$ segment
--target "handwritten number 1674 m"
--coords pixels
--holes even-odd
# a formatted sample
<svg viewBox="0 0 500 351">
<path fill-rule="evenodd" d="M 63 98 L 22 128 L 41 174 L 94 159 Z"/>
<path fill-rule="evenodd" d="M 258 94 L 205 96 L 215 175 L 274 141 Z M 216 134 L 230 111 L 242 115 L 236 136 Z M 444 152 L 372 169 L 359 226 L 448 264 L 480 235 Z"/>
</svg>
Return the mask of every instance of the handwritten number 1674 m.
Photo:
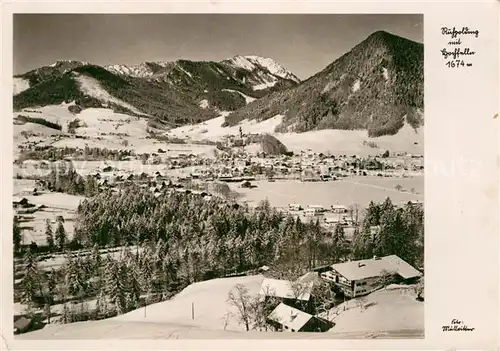
<svg viewBox="0 0 500 351">
<path fill-rule="evenodd" d="M 463 60 L 450 60 L 452 61 L 447 61 L 445 65 L 448 67 L 452 68 L 459 67 L 465 67 L 465 64 Z"/>
</svg>

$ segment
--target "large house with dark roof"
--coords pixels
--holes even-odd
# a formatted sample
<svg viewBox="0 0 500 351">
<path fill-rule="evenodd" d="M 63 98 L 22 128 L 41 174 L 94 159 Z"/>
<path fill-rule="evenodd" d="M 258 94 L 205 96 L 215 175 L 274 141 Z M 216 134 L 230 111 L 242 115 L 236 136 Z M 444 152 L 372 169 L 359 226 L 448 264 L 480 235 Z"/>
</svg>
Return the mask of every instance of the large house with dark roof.
<svg viewBox="0 0 500 351">
<path fill-rule="evenodd" d="M 366 295 L 382 287 L 384 276 L 390 276 L 401 282 L 411 283 L 421 277 L 422 273 L 400 258 L 395 255 L 381 257 L 376 257 L 369 259 L 340 263 L 332 265 L 330 269 L 321 273 L 322 278 L 333 283 L 343 291 L 346 296 L 351 298 Z"/>
</svg>

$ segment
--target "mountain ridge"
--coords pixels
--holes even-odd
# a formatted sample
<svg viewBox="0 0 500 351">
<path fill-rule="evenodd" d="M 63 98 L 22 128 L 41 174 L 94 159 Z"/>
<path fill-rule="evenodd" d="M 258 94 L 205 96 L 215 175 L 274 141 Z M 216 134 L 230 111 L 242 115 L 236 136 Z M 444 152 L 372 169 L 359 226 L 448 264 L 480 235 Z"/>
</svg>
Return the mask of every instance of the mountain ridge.
<svg viewBox="0 0 500 351">
<path fill-rule="evenodd" d="M 224 125 L 233 125 L 244 119 L 264 120 L 277 115 L 286 116 L 277 131 L 291 131 L 300 132 L 323 129 L 368 129 L 370 136 L 388 135 L 397 133 L 406 122 L 417 128 L 423 124 L 423 44 L 383 31 L 377 31 L 317 73 L 305 80 L 299 85 L 279 92 L 275 92 L 240 109 L 227 117 Z"/>
<path fill-rule="evenodd" d="M 138 115 L 145 115 L 167 124 L 180 125 L 197 123 L 220 116 L 221 111 L 227 111 L 224 126 L 233 126 L 244 120 L 265 120 L 278 115 L 283 116 L 281 124 L 273 131 L 284 132 L 299 132 L 327 129 L 367 130 L 370 137 L 396 134 L 406 122 L 416 129 L 423 124 L 423 44 L 383 31 L 377 31 L 371 35 L 315 74 L 303 81 L 272 59 L 254 55 L 237 55 L 221 61 L 194 61 L 186 60 L 146 62 L 135 65 L 115 65 L 101 66 L 73 60 L 59 60 L 52 64 L 15 76 L 14 108 L 18 110 L 26 107 L 39 106 L 73 101 L 82 108 L 109 106 L 118 111 Z"/>
<path fill-rule="evenodd" d="M 52 64 L 15 76 L 16 93 L 13 98 L 15 109 L 74 101 L 83 108 L 109 106 L 121 112 L 136 114 L 138 109 L 143 114 L 165 121 L 180 124 L 197 122 L 216 117 L 220 111 L 233 111 L 270 92 L 298 84 L 294 75 L 271 59 L 271 69 L 277 69 L 274 75 L 265 65 L 255 65 L 251 70 L 226 62 L 178 60 L 173 62 L 147 62 L 134 66 L 115 65 L 101 66 L 74 60 L 59 60 Z M 74 79 L 76 74 L 93 78 L 94 90 L 100 91 L 92 96 L 82 91 L 80 82 Z M 114 99 L 104 100 L 100 97 L 110 95 L 124 102 L 118 105 Z M 267 85 L 260 89 L 254 89 L 260 85 Z"/>
</svg>

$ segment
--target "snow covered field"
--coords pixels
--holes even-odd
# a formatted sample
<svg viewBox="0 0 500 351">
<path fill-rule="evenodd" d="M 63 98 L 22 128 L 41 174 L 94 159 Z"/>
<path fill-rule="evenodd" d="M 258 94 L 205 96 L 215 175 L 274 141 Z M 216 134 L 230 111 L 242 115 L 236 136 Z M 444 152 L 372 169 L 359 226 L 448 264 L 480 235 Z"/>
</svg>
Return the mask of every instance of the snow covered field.
<svg viewBox="0 0 500 351">
<path fill-rule="evenodd" d="M 238 135 L 240 126 L 245 134 L 251 133 L 256 134 L 272 132 L 282 121 L 282 116 L 278 115 L 265 121 L 259 122 L 255 120 L 250 121 L 246 119 L 236 126 L 228 127 L 222 127 L 228 112 L 223 112 L 219 117 L 193 125 L 188 125 L 176 128 L 169 131 L 168 134 L 176 137 L 194 140 L 202 140 L 206 139 L 210 140 L 217 141 L 228 135 Z"/>
<path fill-rule="evenodd" d="M 58 124 L 62 127 L 62 132 L 39 124 L 30 123 L 20 124 L 14 124 L 14 139 L 15 145 L 20 145 L 37 140 L 31 136 L 27 139 L 22 132 L 29 132 L 39 136 L 41 141 L 48 136 L 54 136 L 68 132 L 68 124 L 76 119 L 80 120 L 80 127 L 75 129 L 75 136 L 68 135 L 58 140 L 51 139 L 41 142 L 45 145 L 49 144 L 55 147 L 77 147 L 82 149 L 86 146 L 90 147 L 105 148 L 116 150 L 132 150 L 138 153 L 154 153 L 160 148 L 166 151 L 167 155 L 177 155 L 181 153 L 204 154 L 212 154 L 215 147 L 209 145 L 187 144 L 170 144 L 149 138 L 148 129 L 155 130 L 148 126 L 148 119 L 114 112 L 110 109 L 102 108 L 92 108 L 86 109 L 77 114 L 73 114 L 67 110 L 73 103 L 57 105 L 52 105 L 39 108 L 30 108 L 14 113 L 14 117 L 22 115 L 34 118 L 42 118 L 50 122 Z"/>
<path fill-rule="evenodd" d="M 267 198 L 272 206 L 284 208 L 293 203 L 308 205 L 320 205 L 327 207 L 337 204 L 348 206 L 357 203 L 363 208 L 368 205 L 370 201 L 383 202 L 388 196 L 396 204 L 413 200 L 424 200 L 424 176 L 419 176 L 408 178 L 387 178 L 354 176 L 336 181 L 322 182 L 302 182 L 298 180 L 277 180 L 273 182 L 263 181 L 255 181 L 256 188 L 241 188 L 237 183 L 229 183 L 232 188 L 244 196 L 240 200 L 254 205 Z M 397 184 L 401 185 L 407 192 L 395 190 Z M 415 195 L 408 192 L 412 187 L 416 190 Z"/>
<path fill-rule="evenodd" d="M 157 323 L 176 323 L 188 326 L 193 326 L 201 328 L 223 330 L 227 319 L 227 323 L 226 330 L 235 331 L 244 331 L 245 327 L 237 323 L 233 316 L 227 317 L 226 312 L 237 314 L 237 309 L 227 303 L 228 293 L 238 284 L 242 284 L 249 290 L 250 295 L 256 295 L 259 293 L 261 284 L 264 277 L 260 275 L 240 277 L 215 279 L 197 283 L 190 285 L 170 300 L 151 305 L 146 307 L 146 312 L 143 307 L 112 319 L 119 321 L 152 322 Z M 194 302 L 194 319 L 192 319 L 192 305 Z"/>
<path fill-rule="evenodd" d="M 410 125 L 405 125 L 396 135 L 373 138 L 368 138 L 367 131 L 331 130 L 310 131 L 303 133 L 272 133 L 283 120 L 283 116 L 279 115 L 263 121 L 245 120 L 234 126 L 222 128 L 225 118 L 230 112 L 222 112 L 219 117 L 193 125 L 188 125 L 168 130 L 167 135 L 183 139 L 188 142 L 205 140 L 218 141 L 228 135 L 239 135 L 240 126 L 243 133 L 261 134 L 270 132 L 287 146 L 290 151 L 299 152 L 309 149 L 314 152 L 329 152 L 335 154 L 354 154 L 362 156 L 373 155 L 389 150 L 393 152 L 407 152 L 413 154 L 423 154 L 424 131 L 422 127 L 415 131 Z M 23 115 L 42 118 L 62 126 L 62 131 L 66 133 L 69 122 L 79 118 L 82 126 L 76 129 L 76 134 L 88 139 L 66 137 L 52 143 L 55 147 L 95 147 L 113 149 L 126 149 L 133 150 L 137 153 L 148 153 L 156 152 L 159 148 L 170 149 L 173 154 L 178 153 L 211 154 L 216 147 L 207 145 L 181 144 L 169 144 L 148 138 L 147 127 L 147 119 L 114 112 L 110 109 L 100 108 L 85 109 L 81 113 L 74 115 L 68 111 L 69 104 L 62 104 L 33 109 L 26 109 L 13 115 Z M 29 132 L 41 135 L 57 135 L 61 132 L 38 124 L 28 123 L 22 125 L 14 125 L 14 139 L 18 145 L 27 141 L 22 132 Z M 378 147 L 371 147 L 365 144 L 366 140 L 372 142 Z"/>
<path fill-rule="evenodd" d="M 72 238 L 74 233 L 74 224 L 73 220 L 75 212 L 79 204 L 85 197 L 60 193 L 43 193 L 36 196 L 23 194 L 23 189 L 27 187 L 34 187 L 34 181 L 22 179 L 14 179 L 14 191 L 13 195 L 20 198 L 25 197 L 31 204 L 38 205 L 44 205 L 45 207 L 33 213 L 20 214 L 20 226 L 22 230 L 23 242 L 27 244 L 34 242 L 39 245 L 46 244 L 46 238 L 45 234 L 46 226 L 46 219 L 50 219 L 54 232 L 56 228 L 56 220 L 58 216 L 63 216 L 64 220 L 64 226 L 69 240 Z"/>
<path fill-rule="evenodd" d="M 221 116 L 198 124 L 184 126 L 170 130 L 168 134 L 176 137 L 194 140 L 202 140 L 206 139 L 217 141 L 228 135 L 238 135 L 240 127 L 245 134 L 253 133 L 257 134 L 264 133 L 271 133 L 284 144 L 291 151 L 298 152 L 310 149 L 314 152 L 320 153 L 347 154 L 354 154 L 364 156 L 377 154 L 389 150 L 393 152 L 407 152 L 413 154 L 423 154 L 424 130 L 420 127 L 416 132 L 408 123 L 395 135 L 389 135 L 369 139 L 367 131 L 355 130 L 323 130 L 300 133 L 273 133 L 276 127 L 281 124 L 283 116 L 279 115 L 263 121 L 245 120 L 234 126 L 222 128 L 227 112 Z M 370 141 L 376 144 L 377 149 L 364 144 L 365 141 Z"/>
<path fill-rule="evenodd" d="M 18 78 L 14 77 L 13 80 L 13 95 L 16 95 L 20 93 L 25 90 L 29 89 L 30 87 L 29 80 L 21 78 Z"/>
<path fill-rule="evenodd" d="M 375 292 L 366 296 L 364 304 L 366 308 L 360 308 L 358 299 L 354 299 L 333 309 L 330 313 L 332 317 L 335 311 L 339 311 L 339 315 L 334 318 L 335 326 L 328 332 L 339 333 L 347 332 L 350 333 L 356 332 L 361 333 L 386 333 L 398 330 L 420 330 L 422 338 L 425 325 L 424 312 L 424 303 L 416 300 L 416 295 L 407 287 L 389 287 Z M 348 308 L 343 312 L 344 305 Z"/>
<path fill-rule="evenodd" d="M 231 310 L 226 302 L 229 291 L 237 284 L 244 284 L 253 295 L 258 293 L 263 277 L 258 275 L 245 277 L 215 279 L 190 285 L 171 300 L 147 306 L 146 315 L 143 308 L 106 320 L 75 323 L 63 325 L 51 324 L 40 330 L 16 336 L 16 339 L 167 339 L 199 339 L 232 338 L 259 339 L 296 338 L 315 339 L 360 338 L 373 337 L 386 338 L 423 337 L 424 325 L 424 303 L 416 301 L 414 294 L 400 288 L 377 291 L 366 297 L 365 306 L 371 305 L 362 310 L 357 300 L 351 300 L 346 304 L 347 308 L 344 312 L 342 304 L 331 310 L 329 317 L 333 318 L 337 309 L 341 312 L 334 319 L 336 325 L 326 333 L 297 333 L 245 332 L 243 327 L 230 318 L 225 331 L 226 311 Z M 192 303 L 194 302 L 195 318 L 191 316 Z"/>
</svg>

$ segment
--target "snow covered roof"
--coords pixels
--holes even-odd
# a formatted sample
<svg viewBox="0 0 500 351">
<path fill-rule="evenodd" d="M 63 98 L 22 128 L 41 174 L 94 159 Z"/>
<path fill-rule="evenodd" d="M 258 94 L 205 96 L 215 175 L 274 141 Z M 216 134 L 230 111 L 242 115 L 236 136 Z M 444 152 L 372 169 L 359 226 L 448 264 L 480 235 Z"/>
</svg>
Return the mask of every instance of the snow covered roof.
<svg viewBox="0 0 500 351">
<path fill-rule="evenodd" d="M 24 201 L 28 202 L 28 200 L 24 197 L 19 197 L 15 196 L 17 197 L 13 197 L 12 202 L 15 203 L 20 203 Z"/>
<path fill-rule="evenodd" d="M 347 208 L 346 206 L 342 205 L 331 205 L 331 208 L 334 209 L 341 209 L 346 210 Z"/>
<path fill-rule="evenodd" d="M 327 223 L 336 223 L 341 222 L 341 220 L 339 216 L 337 215 L 335 216 L 325 216 L 324 218 L 324 222 Z"/>
<path fill-rule="evenodd" d="M 309 314 L 284 304 L 280 303 L 271 313 L 267 318 L 271 320 L 281 324 L 295 331 L 299 331 L 313 316 Z"/>
<path fill-rule="evenodd" d="M 298 282 L 298 283 L 303 285 L 294 292 L 293 285 L 292 281 L 267 278 L 265 278 L 261 285 L 261 289 L 259 293 L 262 296 L 273 296 L 283 298 L 294 299 L 306 301 L 310 299 L 313 282 L 308 282 L 304 283 Z M 298 294 L 300 296 L 295 296 Z"/>
<path fill-rule="evenodd" d="M 381 276 L 384 271 L 396 273 L 405 279 L 417 277 L 423 274 L 409 264 L 397 256 L 393 255 L 384 257 L 362 260 L 346 262 L 332 265 L 331 267 L 337 272 L 349 280 L 359 280 L 368 278 Z"/>
</svg>

